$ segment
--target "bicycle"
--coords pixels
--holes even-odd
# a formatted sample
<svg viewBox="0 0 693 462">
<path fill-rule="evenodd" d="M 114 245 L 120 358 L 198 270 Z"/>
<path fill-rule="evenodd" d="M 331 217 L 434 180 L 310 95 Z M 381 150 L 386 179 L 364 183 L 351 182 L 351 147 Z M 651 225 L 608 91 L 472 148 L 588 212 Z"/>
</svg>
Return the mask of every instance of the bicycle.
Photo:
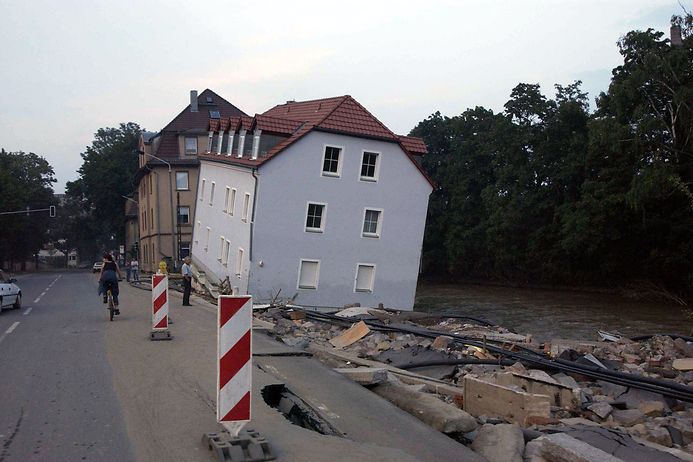
<svg viewBox="0 0 693 462">
<path fill-rule="evenodd" d="M 115 307 L 111 290 L 109 288 L 107 292 L 107 296 L 109 315 L 110 321 L 113 321 L 115 312 Z"/>
</svg>

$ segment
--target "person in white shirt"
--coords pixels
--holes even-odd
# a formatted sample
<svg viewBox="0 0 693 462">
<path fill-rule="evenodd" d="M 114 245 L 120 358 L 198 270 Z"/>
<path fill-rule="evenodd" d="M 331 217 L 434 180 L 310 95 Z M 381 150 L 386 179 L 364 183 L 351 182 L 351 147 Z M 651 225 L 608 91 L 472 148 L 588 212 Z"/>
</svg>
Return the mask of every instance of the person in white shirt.
<svg viewBox="0 0 693 462">
<path fill-rule="evenodd" d="M 139 265 L 137 259 L 133 258 L 130 264 L 130 268 L 132 280 L 135 282 L 139 282 Z"/>
<path fill-rule="evenodd" d="M 191 283 L 192 279 L 192 271 L 190 265 L 190 257 L 188 256 L 183 259 L 184 263 L 181 269 L 181 273 L 183 277 L 184 288 L 183 301 L 182 306 L 192 306 L 190 303 Z"/>
</svg>

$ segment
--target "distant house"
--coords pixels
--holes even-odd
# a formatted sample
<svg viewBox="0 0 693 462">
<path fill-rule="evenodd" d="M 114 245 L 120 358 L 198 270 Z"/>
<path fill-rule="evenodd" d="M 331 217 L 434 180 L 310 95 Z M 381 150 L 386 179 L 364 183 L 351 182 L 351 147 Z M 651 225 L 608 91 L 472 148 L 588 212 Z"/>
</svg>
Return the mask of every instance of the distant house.
<svg viewBox="0 0 693 462">
<path fill-rule="evenodd" d="M 140 166 L 136 179 L 138 187 L 135 199 L 138 203 L 139 241 L 139 263 L 142 271 L 155 271 L 162 258 L 176 265 L 189 253 L 192 234 L 192 218 L 195 212 L 195 199 L 199 165 L 198 154 L 207 150 L 209 120 L 220 120 L 235 116 L 245 116 L 245 113 L 207 88 L 198 96 L 197 91 L 191 91 L 190 104 L 158 133 L 144 132 L 139 140 Z"/>
<path fill-rule="evenodd" d="M 228 278 L 240 293 L 250 293 L 259 301 L 297 296 L 296 303 L 308 306 L 336 307 L 355 302 L 368 306 L 384 305 L 401 309 L 413 309 L 427 208 L 432 184 L 419 162 L 427 150 L 421 139 L 396 135 L 349 95 L 303 102 L 288 102 L 253 117 L 225 117 L 208 120 L 208 151 L 198 156 L 201 161 L 192 249 L 193 262 L 210 278 L 220 280 Z"/>
</svg>

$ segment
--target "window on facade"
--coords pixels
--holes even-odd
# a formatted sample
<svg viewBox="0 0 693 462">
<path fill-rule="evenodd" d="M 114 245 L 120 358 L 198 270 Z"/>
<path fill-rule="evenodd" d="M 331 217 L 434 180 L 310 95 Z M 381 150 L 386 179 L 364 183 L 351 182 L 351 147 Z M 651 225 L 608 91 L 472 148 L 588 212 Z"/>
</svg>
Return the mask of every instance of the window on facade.
<svg viewBox="0 0 693 462">
<path fill-rule="evenodd" d="M 179 254 L 180 258 L 182 259 L 186 257 L 190 256 L 190 242 L 182 242 L 180 243 Z"/>
<path fill-rule="evenodd" d="M 218 261 L 220 261 L 221 262 L 223 258 L 225 247 L 225 240 L 224 236 L 220 236 L 220 243 L 219 248 Z"/>
<path fill-rule="evenodd" d="M 230 241 L 226 240 L 223 247 L 222 264 L 227 267 L 229 257 L 230 243 Z"/>
<path fill-rule="evenodd" d="M 209 247 L 209 242 L 211 230 L 210 226 L 206 228 L 206 233 L 204 250 L 207 252 Z"/>
<path fill-rule="evenodd" d="M 151 195 L 153 190 L 152 183 L 152 174 L 149 174 L 149 194 Z"/>
<path fill-rule="evenodd" d="M 355 292 L 373 292 L 374 281 L 375 271 L 375 265 L 369 264 L 358 264 L 357 268 L 355 286 Z"/>
<path fill-rule="evenodd" d="M 249 193 L 245 193 L 243 206 L 242 219 L 245 223 L 246 222 L 248 221 L 249 207 L 250 195 Z"/>
<path fill-rule="evenodd" d="M 197 228 L 194 234 L 195 239 L 194 240 L 195 244 L 199 242 L 199 235 L 201 232 L 201 221 L 198 221 L 197 224 Z"/>
<path fill-rule="evenodd" d="M 237 192 L 235 188 L 233 188 L 232 187 L 230 196 L 229 203 L 228 213 L 233 216 L 234 214 L 236 198 L 236 192 Z"/>
<path fill-rule="evenodd" d="M 211 185 L 210 192 L 210 196 L 209 205 L 211 206 L 213 205 L 215 189 L 215 182 L 212 182 Z"/>
<path fill-rule="evenodd" d="M 340 157 L 342 149 L 338 147 L 326 146 L 324 155 L 323 164 L 322 174 L 326 176 L 331 176 L 338 177 L 340 174 Z"/>
<path fill-rule="evenodd" d="M 203 178 L 201 182 L 200 192 L 199 201 L 204 201 L 205 189 L 206 180 Z"/>
<path fill-rule="evenodd" d="M 189 188 L 189 181 L 188 172 L 176 172 L 176 189 L 179 190 L 188 190 Z"/>
<path fill-rule="evenodd" d="M 230 187 L 227 186 L 225 189 L 224 204 L 223 212 L 228 214 L 229 208 L 230 188 Z"/>
<path fill-rule="evenodd" d="M 207 145 L 207 152 L 211 152 L 212 151 L 214 147 L 213 145 L 214 139 L 213 132 L 210 132 L 208 136 Z"/>
<path fill-rule="evenodd" d="M 323 232 L 325 223 L 324 216 L 325 208 L 325 204 L 309 203 L 307 210 L 307 216 L 306 220 L 305 231 L 312 232 Z"/>
<path fill-rule="evenodd" d="M 211 119 L 220 119 L 220 111 L 216 110 L 209 110 L 209 115 Z"/>
<path fill-rule="evenodd" d="M 300 262 L 298 282 L 298 289 L 317 289 L 319 277 L 319 266 L 320 262 L 317 260 L 306 260 L 302 259 Z"/>
<path fill-rule="evenodd" d="M 379 237 L 381 225 L 380 226 L 381 215 L 381 211 L 377 210 L 366 209 L 364 217 L 363 230 L 362 229 L 363 236 L 372 237 Z"/>
<path fill-rule="evenodd" d="M 188 206 L 179 206 L 178 208 L 178 212 L 177 216 L 178 220 L 177 222 L 179 225 L 182 224 L 189 224 L 190 222 L 190 207 Z"/>
<path fill-rule="evenodd" d="M 243 265 L 244 250 L 242 248 L 238 248 L 237 252 L 237 256 L 235 274 L 239 277 L 241 276 Z"/>
<path fill-rule="evenodd" d="M 361 169 L 361 176 L 360 176 L 362 180 L 372 181 L 376 180 L 377 166 L 377 162 L 379 154 L 374 152 L 367 152 L 366 150 L 363 154 Z"/>
<path fill-rule="evenodd" d="M 153 222 L 154 217 L 153 208 L 151 208 L 150 211 L 150 218 L 149 216 L 150 222 L 150 229 L 154 229 L 154 220 Z"/>
<path fill-rule="evenodd" d="M 185 137 L 185 154 L 188 155 L 196 155 L 198 152 L 198 141 L 197 137 Z"/>
</svg>

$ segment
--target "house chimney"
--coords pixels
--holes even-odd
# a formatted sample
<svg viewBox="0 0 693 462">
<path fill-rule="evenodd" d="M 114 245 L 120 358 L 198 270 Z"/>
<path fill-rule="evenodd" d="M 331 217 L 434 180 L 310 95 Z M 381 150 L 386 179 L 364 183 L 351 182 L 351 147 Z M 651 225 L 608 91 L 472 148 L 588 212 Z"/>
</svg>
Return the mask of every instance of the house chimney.
<svg viewBox="0 0 693 462">
<path fill-rule="evenodd" d="M 191 90 L 190 93 L 190 108 L 191 112 L 198 112 L 198 97 L 197 90 Z"/>
<path fill-rule="evenodd" d="M 670 30 L 671 46 L 679 47 L 683 45 L 682 40 L 681 32 L 681 28 L 680 25 L 671 25 Z"/>
</svg>

